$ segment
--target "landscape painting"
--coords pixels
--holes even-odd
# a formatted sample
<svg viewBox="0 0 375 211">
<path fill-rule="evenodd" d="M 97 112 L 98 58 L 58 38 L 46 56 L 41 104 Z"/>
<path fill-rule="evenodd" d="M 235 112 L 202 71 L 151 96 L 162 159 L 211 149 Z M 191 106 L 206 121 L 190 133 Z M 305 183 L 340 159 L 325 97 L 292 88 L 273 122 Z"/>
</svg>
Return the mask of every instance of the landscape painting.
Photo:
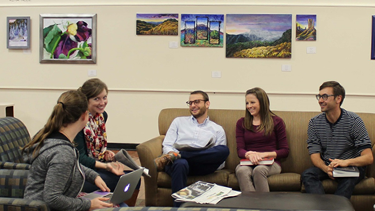
<svg viewBox="0 0 375 211">
<path fill-rule="evenodd" d="M 172 35 L 177 36 L 178 34 L 178 14 L 137 14 L 136 17 L 137 21 L 136 28 L 137 26 L 136 33 L 138 35 Z"/>
<path fill-rule="evenodd" d="M 299 41 L 316 41 L 316 15 L 296 15 L 296 40 Z"/>
<path fill-rule="evenodd" d="M 186 47 L 223 47 L 223 35 L 224 14 L 181 14 L 181 46 Z"/>
<path fill-rule="evenodd" d="M 226 58 L 291 58 L 291 40 L 292 18 L 292 14 L 227 14 L 226 21 Z"/>
</svg>

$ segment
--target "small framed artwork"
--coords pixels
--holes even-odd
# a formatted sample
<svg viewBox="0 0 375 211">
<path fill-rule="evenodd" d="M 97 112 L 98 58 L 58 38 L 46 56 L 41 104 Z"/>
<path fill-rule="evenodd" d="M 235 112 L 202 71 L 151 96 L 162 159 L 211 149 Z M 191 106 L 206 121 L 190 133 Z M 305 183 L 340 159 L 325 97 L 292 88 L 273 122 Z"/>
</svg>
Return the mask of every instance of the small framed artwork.
<svg viewBox="0 0 375 211">
<path fill-rule="evenodd" d="M 29 49 L 30 47 L 30 17 L 7 17 L 7 48 L 10 49 Z"/>
<path fill-rule="evenodd" d="M 372 31 L 371 46 L 371 60 L 375 60 L 375 16 L 372 16 Z"/>
<path fill-rule="evenodd" d="M 62 63 L 71 64 L 69 63 L 78 64 L 96 64 L 97 34 L 97 14 L 40 14 L 40 63 Z"/>
</svg>

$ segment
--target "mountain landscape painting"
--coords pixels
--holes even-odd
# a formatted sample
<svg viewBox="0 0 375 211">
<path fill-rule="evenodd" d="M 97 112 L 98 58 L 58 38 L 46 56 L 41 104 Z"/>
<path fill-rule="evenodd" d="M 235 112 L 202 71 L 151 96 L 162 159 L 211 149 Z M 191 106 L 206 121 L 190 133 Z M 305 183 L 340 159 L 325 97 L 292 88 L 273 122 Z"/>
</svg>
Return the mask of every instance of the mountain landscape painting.
<svg viewBox="0 0 375 211">
<path fill-rule="evenodd" d="M 291 40 L 292 18 L 292 14 L 227 14 L 226 21 L 226 58 L 291 58 Z"/>
<path fill-rule="evenodd" d="M 172 35 L 177 36 L 178 34 L 178 14 L 137 14 L 136 17 L 137 17 L 136 32 L 137 35 Z"/>
<path fill-rule="evenodd" d="M 296 40 L 299 41 L 316 41 L 316 15 L 296 15 Z"/>
<path fill-rule="evenodd" d="M 223 47 L 223 35 L 224 14 L 181 14 L 181 46 L 196 47 Z"/>
</svg>

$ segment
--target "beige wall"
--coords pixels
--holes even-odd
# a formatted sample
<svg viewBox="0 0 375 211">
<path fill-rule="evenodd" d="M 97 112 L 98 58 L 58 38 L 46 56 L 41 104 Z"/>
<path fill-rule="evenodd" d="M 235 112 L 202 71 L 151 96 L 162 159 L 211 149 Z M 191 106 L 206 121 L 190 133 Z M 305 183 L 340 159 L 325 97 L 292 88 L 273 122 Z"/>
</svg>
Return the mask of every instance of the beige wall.
<svg viewBox="0 0 375 211">
<path fill-rule="evenodd" d="M 235 1 L 219 0 L 213 5 L 206 1 L 160 1 L 156 2 L 149 0 L 124 2 L 119 0 L 105 1 L 90 1 L 90 5 L 78 4 L 72 1 L 59 2 L 52 5 L 47 0 L 31 1 L 0 0 L 0 28 L 6 29 L 6 16 L 31 16 L 31 50 L 7 50 L 5 42 L 6 38 L 5 29 L 0 35 L 0 81 L 0 103 L 10 102 L 15 104 L 15 115 L 25 123 L 32 135 L 42 127 L 59 95 L 65 90 L 78 88 L 88 77 L 88 70 L 97 70 L 97 76 L 107 83 L 110 90 L 107 110 L 109 114 L 108 129 L 109 143 L 139 143 L 158 135 L 157 118 L 161 109 L 169 107 L 184 107 L 190 91 L 201 89 L 209 92 L 211 100 L 211 108 L 232 109 L 244 109 L 244 90 L 257 86 L 264 88 L 270 94 L 271 108 L 275 110 L 300 111 L 318 111 L 319 107 L 314 97 L 320 84 L 327 80 L 337 80 L 345 87 L 348 94 L 342 107 L 357 112 L 374 112 L 375 89 L 373 85 L 375 61 L 370 61 L 371 45 L 371 21 L 375 11 L 375 3 L 371 1 L 356 1 L 356 5 L 350 1 L 282 1 Z M 179 41 L 179 36 L 139 36 L 135 35 L 136 13 L 185 13 L 246 14 L 259 13 L 292 14 L 294 23 L 296 14 L 317 14 L 317 42 L 300 42 L 292 41 L 292 59 L 225 59 L 225 48 L 186 48 L 168 49 L 169 41 Z M 39 14 L 56 14 L 54 13 L 97 14 L 98 40 L 97 64 L 39 64 Z M 281 72 L 282 64 L 291 64 L 292 72 Z M 211 71 L 221 71 L 223 78 L 211 78 Z M 316 47 L 317 54 L 306 54 L 306 47 Z M 293 27 L 293 39 L 295 31 Z"/>
</svg>

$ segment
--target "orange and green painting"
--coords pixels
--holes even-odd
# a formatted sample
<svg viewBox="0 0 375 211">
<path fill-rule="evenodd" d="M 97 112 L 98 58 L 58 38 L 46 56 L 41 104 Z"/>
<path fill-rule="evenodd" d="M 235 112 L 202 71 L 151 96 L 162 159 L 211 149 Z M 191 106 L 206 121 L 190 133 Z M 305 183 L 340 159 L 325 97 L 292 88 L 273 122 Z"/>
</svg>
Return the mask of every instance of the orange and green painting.
<svg viewBox="0 0 375 211">
<path fill-rule="evenodd" d="M 181 46 L 186 47 L 223 47 L 223 32 L 224 14 L 181 14 Z"/>
<path fill-rule="evenodd" d="M 316 33 L 317 35 L 316 26 L 316 15 L 296 15 L 296 40 L 299 41 L 316 41 Z"/>
<path fill-rule="evenodd" d="M 136 17 L 137 17 L 136 32 L 137 35 L 172 35 L 177 36 L 178 34 L 178 14 L 137 14 Z"/>
<path fill-rule="evenodd" d="M 292 14 L 227 14 L 226 19 L 226 58 L 291 58 L 291 40 L 292 18 Z"/>
</svg>

